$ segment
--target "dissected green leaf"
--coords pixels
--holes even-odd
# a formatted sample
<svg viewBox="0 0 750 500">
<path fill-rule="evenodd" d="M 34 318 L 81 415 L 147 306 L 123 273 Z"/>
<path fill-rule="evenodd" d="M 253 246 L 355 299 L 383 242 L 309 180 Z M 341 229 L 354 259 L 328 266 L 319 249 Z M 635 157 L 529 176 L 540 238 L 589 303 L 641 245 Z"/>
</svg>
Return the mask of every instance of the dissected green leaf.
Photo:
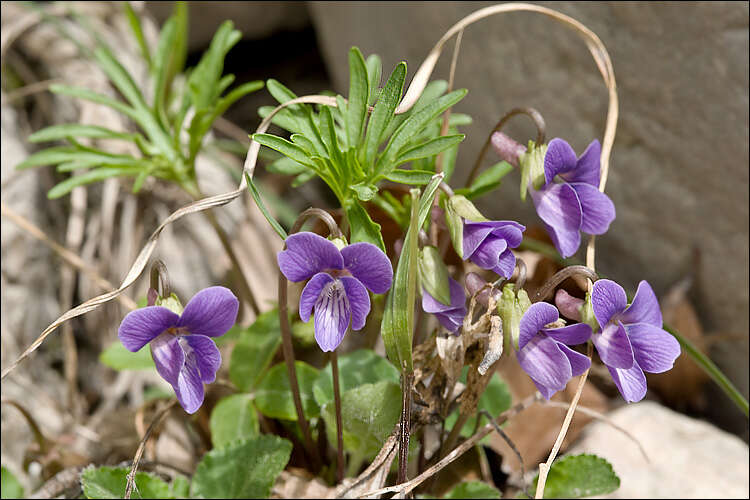
<svg viewBox="0 0 750 500">
<path fill-rule="evenodd" d="M 107 96 L 93 92 L 88 89 L 59 84 L 54 84 L 50 86 L 50 92 L 65 95 L 82 99 L 107 106 L 131 118 L 135 119 L 139 114 L 135 109 L 117 100 Z"/>
<path fill-rule="evenodd" d="M 361 349 L 338 357 L 340 389 L 342 393 L 365 384 L 369 384 L 384 381 L 388 381 L 399 384 L 399 373 L 392 364 L 371 350 L 367 349 Z M 313 386 L 313 394 L 320 407 L 334 400 L 332 371 L 330 362 L 320 373 Z"/>
<path fill-rule="evenodd" d="M 395 166 L 415 160 L 434 156 L 460 143 L 464 138 L 465 134 L 457 134 L 455 135 L 448 135 L 437 137 L 417 146 L 408 149 L 399 155 L 394 162 Z"/>
<path fill-rule="evenodd" d="M 435 173 L 431 171 L 421 170 L 394 169 L 393 171 L 388 174 L 385 178 L 393 182 L 411 185 L 424 185 L 430 182 Z"/>
<path fill-rule="evenodd" d="M 273 435 L 260 435 L 253 438 L 235 442 L 225 447 L 213 450 L 206 454 L 198 465 L 191 486 L 191 498 L 267 498 L 277 477 L 286 466 L 291 454 L 292 448 L 291 442 Z"/>
<path fill-rule="evenodd" d="M 151 355 L 150 348 L 145 347 L 136 352 L 132 352 L 126 349 L 120 341 L 116 341 L 100 353 L 99 359 L 102 363 L 118 371 L 127 370 L 145 370 L 156 369 Z"/>
<path fill-rule="evenodd" d="M 446 499 L 501 499 L 501 492 L 496 488 L 484 482 L 478 481 L 467 481 L 459 484 L 441 498 Z"/>
<path fill-rule="evenodd" d="M 283 241 L 287 236 L 286 232 L 270 213 L 263 202 L 259 192 L 258 191 L 249 174 L 245 173 L 246 178 L 249 190 L 256 204 L 267 221 Z"/>
<path fill-rule="evenodd" d="M 281 342 L 281 331 L 277 308 L 260 315 L 253 324 L 239 332 L 237 341 L 230 356 L 229 377 L 233 384 L 242 391 L 250 392 L 258 385 L 270 364 Z"/>
<path fill-rule="evenodd" d="M 126 16 L 141 51 L 141 54 L 149 67 L 153 67 L 153 64 L 148 46 L 144 37 L 141 24 L 140 19 L 131 7 L 130 2 L 126 1 L 123 5 Z"/>
<path fill-rule="evenodd" d="M 513 170 L 513 166 L 504 160 L 484 170 L 476 177 L 469 188 L 456 190 L 457 194 L 465 195 L 467 199 L 472 200 L 481 196 L 497 188 L 501 183 L 502 178 Z"/>
<path fill-rule="evenodd" d="M 381 59 L 377 54 L 372 54 L 366 59 L 366 64 L 368 79 L 368 104 L 372 104 L 375 100 L 377 91 L 381 81 L 382 65 Z"/>
<path fill-rule="evenodd" d="M 24 488 L 11 471 L 4 466 L 1 466 L 0 489 L 0 498 L 6 499 L 7 498 L 25 498 Z"/>
<path fill-rule="evenodd" d="M 82 473 L 80 478 L 84 496 L 91 499 L 117 499 L 124 498 L 127 481 L 127 475 L 131 469 L 124 467 L 109 467 L 105 466 L 96 468 L 92 467 L 85 469 Z M 135 484 L 130 498 L 140 499 L 144 498 L 167 499 L 176 498 L 168 484 L 155 475 L 144 472 L 137 472 L 135 476 Z"/>
<path fill-rule="evenodd" d="M 346 121 L 348 144 L 355 147 L 359 144 L 362 134 L 362 129 L 367 111 L 368 89 L 369 84 L 367 70 L 365 62 L 360 50 L 356 47 L 352 47 L 349 52 L 350 85 L 349 90 Z"/>
<path fill-rule="evenodd" d="M 389 381 L 382 381 L 374 384 L 365 384 L 342 393 L 341 399 L 342 409 L 342 420 L 344 447 L 356 456 L 370 458 L 377 454 L 384 442 L 391 433 L 399 418 L 401 405 L 401 392 L 399 384 Z M 321 415 L 325 421 L 328 440 L 334 447 L 336 442 L 336 430 L 335 407 L 334 402 L 330 402 L 322 408 Z"/>
<path fill-rule="evenodd" d="M 406 73 L 406 64 L 403 62 L 397 65 L 394 69 L 381 93 L 368 122 L 365 139 L 365 152 L 363 160 L 363 164 L 367 170 L 372 170 L 375 157 L 379 146 L 383 139 L 383 134 L 386 129 L 393 118 L 395 109 L 400 101 Z"/>
<path fill-rule="evenodd" d="M 369 185 L 360 184 L 356 184 L 349 187 L 355 192 L 358 200 L 363 201 L 370 201 L 377 193 L 377 188 Z"/>
<path fill-rule="evenodd" d="M 248 394 L 234 394 L 221 399 L 213 409 L 211 413 L 210 422 L 211 440 L 214 448 L 219 448 L 237 440 L 255 437 L 259 434 L 259 422 L 252 396 Z"/>
<path fill-rule="evenodd" d="M 252 136 L 253 140 L 254 140 L 262 145 L 269 147 L 283 154 L 293 160 L 308 167 L 315 169 L 316 165 L 311 160 L 305 150 L 293 143 L 284 139 L 270 134 L 259 133 Z"/>
<path fill-rule="evenodd" d="M 296 421 L 297 415 L 290 387 L 285 363 L 279 363 L 271 368 L 262 380 L 255 391 L 257 409 L 267 417 Z M 306 418 L 318 417 L 320 409 L 313 396 L 313 385 L 318 376 L 319 371 L 313 367 L 301 361 L 296 361 L 295 366 L 303 408 Z"/>
<path fill-rule="evenodd" d="M 346 210 L 346 215 L 349 222 L 351 234 L 351 243 L 362 242 L 369 242 L 379 247 L 385 253 L 385 245 L 382 237 L 380 224 L 373 222 L 369 215 L 360 204 L 356 202 L 352 202 Z"/>
<path fill-rule="evenodd" d="M 605 495 L 618 489 L 620 485 L 620 480 L 607 460 L 592 454 L 581 454 L 565 456 L 555 461 L 549 471 L 544 491 L 544 498 L 578 498 L 596 495 Z M 538 474 L 532 484 L 531 490 L 535 491 L 538 480 Z"/>
<path fill-rule="evenodd" d="M 136 176 L 139 172 L 135 170 L 127 168 L 100 168 L 80 175 L 76 175 L 56 185 L 48 191 L 47 195 L 49 199 L 55 199 L 63 196 L 67 194 L 73 189 L 78 186 L 89 184 L 113 177 L 124 176 Z"/>
<path fill-rule="evenodd" d="M 35 143 L 67 139 L 71 137 L 107 138 L 118 139 L 133 141 L 136 134 L 119 132 L 98 126 L 77 124 L 70 123 L 50 126 L 40 130 L 32 134 L 28 137 L 29 142 Z"/>
</svg>

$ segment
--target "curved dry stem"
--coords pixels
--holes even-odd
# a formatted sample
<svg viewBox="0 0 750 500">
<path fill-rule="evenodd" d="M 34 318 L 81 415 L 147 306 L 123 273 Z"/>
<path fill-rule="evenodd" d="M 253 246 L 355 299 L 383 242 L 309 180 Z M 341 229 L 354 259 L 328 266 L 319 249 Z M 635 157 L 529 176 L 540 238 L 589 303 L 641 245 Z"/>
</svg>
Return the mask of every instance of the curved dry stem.
<svg viewBox="0 0 750 500">
<path fill-rule="evenodd" d="M 169 297 L 171 294 L 171 290 L 170 283 L 166 266 L 160 258 L 154 261 L 151 267 L 150 278 L 150 288 L 157 291 L 162 297 Z"/>
<path fill-rule="evenodd" d="M 559 271 L 544 283 L 538 290 L 534 296 L 532 302 L 539 302 L 546 299 L 556 287 L 566 279 L 575 275 L 583 276 L 592 282 L 598 279 L 598 275 L 589 267 L 580 265 L 575 265 L 571 266 L 568 266 Z"/>
</svg>

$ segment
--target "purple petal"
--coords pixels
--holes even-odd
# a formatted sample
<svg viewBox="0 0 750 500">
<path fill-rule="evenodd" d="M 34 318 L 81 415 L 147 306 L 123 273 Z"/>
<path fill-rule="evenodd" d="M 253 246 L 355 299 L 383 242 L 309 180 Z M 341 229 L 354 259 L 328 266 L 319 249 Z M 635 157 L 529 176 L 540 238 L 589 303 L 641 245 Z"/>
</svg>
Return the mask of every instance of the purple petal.
<svg viewBox="0 0 750 500">
<path fill-rule="evenodd" d="M 511 277 L 515 268 L 516 260 L 514 253 L 509 249 L 508 249 L 499 255 L 497 265 L 492 270 L 497 274 L 508 279 Z"/>
<path fill-rule="evenodd" d="M 624 399 L 628 402 L 636 402 L 641 400 L 645 396 L 647 387 L 645 375 L 640 366 L 635 362 L 632 367 L 628 369 L 619 369 L 607 366 L 613 380 Z"/>
<path fill-rule="evenodd" d="M 678 341 L 670 334 L 662 329 L 646 323 L 625 324 L 625 329 L 632 345 L 636 361 L 644 371 L 652 373 L 661 373 L 670 370 L 681 351 Z"/>
<path fill-rule="evenodd" d="M 547 184 L 551 183 L 556 175 L 564 173 L 574 169 L 577 164 L 577 159 L 573 149 L 565 140 L 558 138 L 554 138 L 549 142 L 544 161 L 545 179 Z"/>
<path fill-rule="evenodd" d="M 376 246 L 370 243 L 360 242 L 348 246 L 341 250 L 345 268 L 367 288 L 378 295 L 384 293 L 391 287 L 393 276 L 393 271 L 392 266 L 387 256 Z"/>
<path fill-rule="evenodd" d="M 573 377 L 581 375 L 591 366 L 591 360 L 586 356 L 576 351 L 575 351 L 563 344 L 558 344 L 558 346 L 568 359 L 571 365 L 571 372 Z"/>
<path fill-rule="evenodd" d="M 584 304 L 584 300 L 570 295 L 563 289 L 561 288 L 557 290 L 554 301 L 556 306 L 561 314 L 565 317 L 575 321 L 581 321 L 580 307 Z"/>
<path fill-rule="evenodd" d="M 569 257 L 576 252 L 580 243 L 580 229 L 582 218 L 580 202 L 574 189 L 567 184 L 551 184 L 538 191 L 530 190 L 538 214 L 543 221 L 559 253 L 564 257 Z"/>
<path fill-rule="evenodd" d="M 157 371 L 162 377 L 174 387 L 176 387 L 179 373 L 185 362 L 185 356 L 183 351 L 179 344 L 177 336 L 167 333 L 163 333 L 151 342 L 151 350 Z"/>
<path fill-rule="evenodd" d="M 158 336 L 164 331 L 169 328 L 177 325 L 179 319 L 178 315 L 165 307 L 157 306 L 148 306 L 130 312 L 125 316 L 120 325 L 118 331 L 118 336 L 124 346 L 130 351 L 135 352 L 139 350 L 146 344 Z"/>
<path fill-rule="evenodd" d="M 506 250 L 507 246 L 507 242 L 502 239 L 496 238 L 493 236 L 488 236 L 470 257 L 472 262 L 485 269 L 494 269 L 498 264 L 500 254 Z"/>
<path fill-rule="evenodd" d="M 286 240 L 286 249 L 278 253 L 277 259 L 281 272 L 292 282 L 304 281 L 316 274 L 327 269 L 343 269 L 344 261 L 338 248 L 330 241 L 314 233 L 308 232 L 302 232 L 289 235 Z"/>
<path fill-rule="evenodd" d="M 591 339 L 594 344 L 601 359 L 608 366 L 627 369 L 633 365 L 634 361 L 633 349 L 623 325 L 618 322 L 619 324 L 609 324 L 605 326 L 601 333 L 597 333 L 592 335 Z"/>
<path fill-rule="evenodd" d="M 569 182 L 582 182 L 598 188 L 600 180 L 600 169 L 601 147 L 599 141 L 595 138 L 588 146 L 582 155 L 578 158 L 576 168 L 570 172 L 560 176 Z"/>
<path fill-rule="evenodd" d="M 555 322 L 559 318 L 559 314 L 556 308 L 550 304 L 545 302 L 538 302 L 530 306 L 521 319 L 519 325 L 519 349 L 523 349 L 526 343 L 536 336 L 539 331 L 547 324 Z"/>
<path fill-rule="evenodd" d="M 442 313 L 436 313 L 434 314 L 442 326 L 448 331 L 452 333 L 456 333 L 458 329 L 462 326 L 464 318 L 466 314 L 466 308 L 458 308 L 456 309 L 452 309 Z"/>
<path fill-rule="evenodd" d="M 525 226 L 513 221 L 496 221 L 497 227 L 494 228 L 492 234 L 496 237 L 505 239 L 509 248 L 515 248 L 519 246 L 523 238 L 523 231 L 525 231 Z"/>
<path fill-rule="evenodd" d="M 304 322 L 308 322 L 312 311 L 325 286 L 335 280 L 330 275 L 324 272 L 322 272 L 315 275 L 308 281 L 301 294 L 299 305 L 299 311 L 300 319 Z"/>
<path fill-rule="evenodd" d="M 650 285 L 643 279 L 639 285 L 631 305 L 626 308 L 621 317 L 624 324 L 637 323 L 646 323 L 661 329 L 663 324 L 662 315 L 656 295 Z"/>
<path fill-rule="evenodd" d="M 599 279 L 594 283 L 592 293 L 592 305 L 595 316 L 601 328 L 604 328 L 614 315 L 622 312 L 627 307 L 627 297 L 623 288 L 615 282 L 607 279 Z"/>
<path fill-rule="evenodd" d="M 583 183 L 571 183 L 570 185 L 574 188 L 581 204 L 582 217 L 581 230 L 589 234 L 594 234 L 598 235 L 606 233 L 611 223 L 615 218 L 615 208 L 613 203 L 607 195 L 601 192 L 596 187 Z"/>
<path fill-rule="evenodd" d="M 559 390 L 564 389 L 568 381 L 572 376 L 571 366 L 568 358 L 558 346 L 557 342 L 540 334 L 530 339 L 517 355 L 520 366 L 532 379 L 538 387 L 542 386 L 548 391 L 540 391 L 546 399 Z"/>
<path fill-rule="evenodd" d="M 201 290 L 187 304 L 179 320 L 178 325 L 187 328 L 191 334 L 215 337 L 223 335 L 235 324 L 239 308 L 239 302 L 237 298 L 229 289 L 219 286 L 215 286 Z"/>
<path fill-rule="evenodd" d="M 425 291 L 422 296 L 422 307 L 425 312 L 430 313 L 440 313 L 458 308 L 459 309 L 464 307 L 466 298 L 464 290 L 459 283 L 452 278 L 449 277 L 449 284 L 451 304 L 449 305 L 445 305 L 437 300 Z"/>
<path fill-rule="evenodd" d="M 189 359 L 191 355 L 195 357 L 197 362 L 202 382 L 205 383 L 211 383 L 215 381 L 216 373 L 221 365 L 221 355 L 216 345 L 212 339 L 206 336 L 200 335 L 187 335 L 180 337 L 180 344 L 186 354 L 186 359 Z"/>
<path fill-rule="evenodd" d="M 176 386 L 173 386 L 178 400 L 187 413 L 191 414 L 196 412 L 200 407 L 204 399 L 204 387 L 199 367 L 198 358 L 196 354 L 189 346 L 185 336 L 178 338 L 180 346 L 185 353 L 185 362 L 179 373 Z"/>
<path fill-rule="evenodd" d="M 333 280 L 324 287 L 315 305 L 314 320 L 315 338 L 322 351 L 327 352 L 335 350 L 342 341 L 350 322 L 350 308 L 344 287 L 341 281 Z"/>
<path fill-rule="evenodd" d="M 577 345 L 586 342 L 592 335 L 591 327 L 589 325 L 582 323 L 578 323 L 559 328 L 543 329 L 541 331 L 551 338 L 564 344 L 571 345 Z"/>
<path fill-rule="evenodd" d="M 463 260 L 469 259 L 484 241 L 493 231 L 493 226 L 483 223 L 477 223 L 469 221 L 464 221 L 463 230 Z"/>
<path fill-rule="evenodd" d="M 371 307 L 369 295 L 366 289 L 358 279 L 351 277 L 341 277 L 340 280 L 344 287 L 351 311 L 352 317 L 352 330 L 361 330 L 364 326 Z"/>
</svg>

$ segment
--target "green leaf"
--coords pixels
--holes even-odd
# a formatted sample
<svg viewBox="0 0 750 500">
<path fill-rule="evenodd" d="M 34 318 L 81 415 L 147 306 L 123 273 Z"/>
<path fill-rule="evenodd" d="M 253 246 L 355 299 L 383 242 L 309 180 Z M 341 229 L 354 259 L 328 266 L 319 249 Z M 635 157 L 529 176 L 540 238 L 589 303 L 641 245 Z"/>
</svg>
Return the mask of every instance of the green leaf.
<svg viewBox="0 0 750 500">
<path fill-rule="evenodd" d="M 174 498 L 189 498 L 190 480 L 182 475 L 179 474 L 174 477 L 170 486 L 171 491 Z"/>
<path fill-rule="evenodd" d="M 17 171 L 28 168 L 52 165 L 73 160 L 80 154 L 80 150 L 71 146 L 60 146 L 45 149 L 37 152 L 29 156 L 23 161 L 16 166 Z"/>
<path fill-rule="evenodd" d="M 389 381 L 395 384 L 399 383 L 399 373 L 392 364 L 371 350 L 367 349 L 360 349 L 339 357 L 338 361 L 339 367 L 339 377 L 340 389 L 342 393 L 360 386 L 385 381 Z M 334 400 L 332 371 L 330 362 L 320 373 L 313 386 L 313 393 L 316 401 L 321 407 Z"/>
<path fill-rule="evenodd" d="M 166 106 L 166 98 L 170 82 L 170 61 L 173 56 L 173 52 L 177 33 L 177 20 L 173 15 L 165 23 L 162 28 L 158 42 L 154 66 L 156 73 L 153 93 L 154 97 L 153 110 L 161 116 L 164 124 L 166 124 L 166 118 L 165 114 Z"/>
<path fill-rule="evenodd" d="M 4 466 L 1 466 L 0 489 L 0 498 L 6 499 L 7 498 L 25 498 L 25 493 L 23 487 L 21 484 L 11 471 Z"/>
<path fill-rule="evenodd" d="M 100 181 L 108 178 L 120 176 L 134 176 L 140 173 L 136 170 L 125 168 L 101 168 L 84 173 L 81 175 L 74 176 L 56 185 L 48 191 L 47 195 L 49 199 L 55 199 L 64 196 L 77 186 L 84 185 Z"/>
<path fill-rule="evenodd" d="M 477 198 L 497 188 L 501 183 L 502 178 L 513 170 L 513 167 L 507 162 L 503 160 L 488 168 L 481 172 L 475 179 L 469 188 L 459 189 L 455 193 L 464 195 L 470 200 Z"/>
<path fill-rule="evenodd" d="M 230 443 L 241 439 L 252 438 L 259 435 L 259 422 L 253 402 L 253 396 L 246 394 L 234 394 L 221 399 L 211 412 L 210 423 L 211 438 L 214 448 L 223 447 Z"/>
<path fill-rule="evenodd" d="M 277 308 L 260 315 L 253 324 L 239 333 L 239 337 L 231 353 L 229 369 L 229 377 L 233 384 L 242 391 L 250 392 L 258 385 L 270 364 L 281 342 L 281 333 Z"/>
<path fill-rule="evenodd" d="M 451 204 L 457 215 L 465 219 L 476 222 L 488 221 L 478 210 L 473 203 L 461 195 L 455 195 L 450 198 L 449 203 Z"/>
<path fill-rule="evenodd" d="M 437 99 L 406 119 L 393 134 L 388 144 L 376 163 L 376 172 L 381 173 L 387 172 L 396 166 L 392 163 L 407 143 L 430 122 L 446 110 L 454 105 L 464 97 L 467 93 L 466 89 L 460 89 L 445 95 Z"/>
<path fill-rule="evenodd" d="M 378 147 L 383 139 L 383 134 L 386 129 L 393 118 L 395 110 L 401 98 L 406 72 L 406 64 L 402 62 L 395 67 L 386 84 L 374 108 L 368 123 L 365 140 L 365 155 L 363 159 L 363 164 L 368 171 L 372 170 L 373 163 L 377 153 Z"/>
<path fill-rule="evenodd" d="M 267 221 L 283 241 L 287 236 L 286 232 L 270 213 L 263 202 L 259 192 L 248 173 L 244 173 L 248 184 L 248 188 L 256 204 Z"/>
<path fill-rule="evenodd" d="M 293 143 L 282 138 L 270 134 L 258 133 L 253 135 L 251 138 L 262 145 L 269 147 L 283 154 L 289 158 L 301 164 L 311 168 L 316 169 L 316 165 L 311 160 L 305 150 Z"/>
<path fill-rule="evenodd" d="M 620 480 L 607 460 L 592 454 L 568 455 L 555 461 L 550 469 L 545 485 L 544 498 L 578 498 L 596 495 L 605 495 L 618 489 L 620 485 Z M 532 491 L 535 491 L 538 480 L 538 474 L 532 485 Z"/>
<path fill-rule="evenodd" d="M 470 481 L 461 483 L 455 487 L 441 498 L 446 499 L 501 499 L 501 492 L 496 488 L 484 482 L 478 481 Z"/>
<path fill-rule="evenodd" d="M 347 186 L 349 174 L 343 159 L 334 127 L 332 115 L 328 106 L 323 106 L 320 112 L 320 128 L 322 133 L 322 137 L 328 152 L 328 157 L 331 161 L 337 173 L 341 177 L 338 184 Z"/>
<path fill-rule="evenodd" d="M 434 156 L 460 143 L 464 138 L 465 134 L 456 134 L 437 137 L 422 144 L 408 149 L 399 155 L 394 162 L 394 165 L 398 165 L 415 160 Z"/>
<path fill-rule="evenodd" d="M 316 176 L 316 173 L 312 171 L 306 171 L 296 176 L 294 180 L 292 181 L 291 185 L 294 189 L 304 184 L 312 179 Z"/>
<path fill-rule="evenodd" d="M 399 384 L 389 381 L 383 381 L 373 384 L 366 384 L 344 392 L 341 397 L 342 413 L 343 440 L 345 449 L 352 452 L 354 456 L 370 458 L 375 456 L 378 452 L 398 421 L 400 413 L 401 401 L 401 392 Z M 336 430 L 335 407 L 332 401 L 322 408 L 321 415 L 325 421 L 328 440 L 335 446 L 336 440 Z"/>
<path fill-rule="evenodd" d="M 85 498 L 106 499 L 115 499 L 124 498 L 127 481 L 127 475 L 131 469 L 123 467 L 104 467 L 95 468 L 91 467 L 84 470 L 80 479 Z M 136 499 L 145 498 L 168 499 L 175 498 L 168 484 L 157 476 L 144 472 L 137 472 L 135 476 L 135 483 L 131 497 Z"/>
<path fill-rule="evenodd" d="M 124 8 L 126 16 L 141 51 L 141 54 L 149 67 L 153 69 L 153 64 L 148 46 L 144 37 L 140 20 L 130 4 L 130 2 L 124 2 Z"/>
<path fill-rule="evenodd" d="M 297 421 L 297 416 L 290 387 L 285 363 L 279 363 L 271 368 L 262 380 L 256 390 L 256 406 L 266 417 Z M 318 370 L 302 361 L 296 361 L 295 365 L 303 408 L 306 418 L 318 417 L 320 409 L 314 399 L 312 388 L 314 383 L 318 376 Z"/>
<path fill-rule="evenodd" d="M 70 137 L 79 137 L 100 138 L 121 139 L 130 141 L 134 141 L 137 134 L 119 132 L 98 126 L 75 124 L 66 124 L 54 125 L 40 130 L 32 134 L 28 138 L 29 142 L 35 143 L 53 141 L 66 139 Z"/>
<path fill-rule="evenodd" d="M 404 113 L 395 116 L 389 125 L 385 132 L 385 137 L 389 137 L 411 116 L 422 109 L 428 104 L 434 101 L 444 93 L 448 87 L 447 81 L 441 80 L 437 80 L 428 83 L 417 101 L 411 109 Z"/>
<path fill-rule="evenodd" d="M 193 70 L 187 83 L 191 100 L 194 107 L 199 110 L 210 107 L 211 103 L 220 95 L 223 90 L 222 86 L 228 84 L 225 79 L 222 85 L 221 76 L 223 71 L 224 60 L 228 52 L 241 38 L 241 33 L 234 29 L 233 23 L 228 20 L 223 22 L 217 30 L 211 42 L 208 50 L 204 52 L 202 58 Z"/>
<path fill-rule="evenodd" d="M 510 408 L 512 403 L 512 397 L 509 389 L 498 373 L 495 373 L 490 380 L 485 390 L 480 397 L 478 404 L 478 411 L 485 410 L 495 417 L 499 415 Z M 469 438 L 472 434 L 476 425 L 476 416 L 472 416 L 467 421 L 461 430 L 461 436 Z M 445 419 L 446 429 L 452 429 L 458 417 L 458 408 Z M 460 379 L 461 382 L 465 384 L 467 380 L 468 367 L 464 367 Z"/>
<path fill-rule="evenodd" d="M 107 48 L 103 46 L 98 46 L 94 51 L 94 57 L 98 65 L 102 69 L 109 79 L 131 105 L 136 110 L 146 108 L 145 102 L 140 90 L 130 75 L 127 71 Z"/>
<path fill-rule="evenodd" d="M 290 138 L 293 143 L 298 145 L 304 149 L 309 155 L 315 155 L 317 152 L 314 144 L 304 135 L 295 133 L 296 134 L 291 134 Z"/>
<path fill-rule="evenodd" d="M 222 448 L 213 450 L 206 454 L 198 465 L 191 486 L 191 498 L 267 498 L 277 477 L 286 466 L 292 451 L 292 443 L 286 440 L 273 435 L 260 435 L 252 439 L 243 440 Z"/>
<path fill-rule="evenodd" d="M 305 166 L 287 157 L 282 157 L 266 166 L 266 169 L 270 172 L 286 175 L 297 175 L 301 173 L 309 171 L 308 167 Z"/>
<path fill-rule="evenodd" d="M 83 88 L 58 84 L 54 84 L 49 87 L 52 93 L 70 96 L 107 106 L 133 119 L 137 118 L 138 114 L 136 110 L 117 100 L 104 95 L 93 92 Z"/>
<path fill-rule="evenodd" d="M 350 186 L 350 187 L 355 193 L 357 197 L 360 201 L 369 201 L 376 195 L 378 190 L 374 187 L 370 185 L 369 186 L 361 183 Z"/>
<path fill-rule="evenodd" d="M 136 352 L 132 352 L 126 349 L 120 341 L 116 341 L 100 353 L 99 359 L 102 363 L 118 371 L 127 370 L 145 370 L 156 369 L 151 355 L 150 349 L 145 347 Z"/>
<path fill-rule="evenodd" d="M 393 169 L 385 178 L 393 182 L 411 185 L 424 185 L 430 182 L 435 173 L 431 171 L 420 170 Z"/>
<path fill-rule="evenodd" d="M 363 57 L 360 51 L 357 47 L 352 47 L 349 52 L 350 85 L 349 90 L 346 121 L 348 144 L 352 147 L 358 146 L 361 140 L 363 126 L 367 110 L 368 90 L 368 77 L 366 65 Z"/>
<path fill-rule="evenodd" d="M 382 69 L 382 63 L 380 58 L 377 54 L 372 54 L 366 59 L 366 64 L 368 79 L 368 105 L 374 102 L 379 85 L 380 85 Z"/>
<path fill-rule="evenodd" d="M 351 235 L 351 243 L 364 242 L 368 242 L 377 246 L 385 253 L 385 245 L 382 237 L 380 224 L 373 222 L 366 210 L 357 202 L 353 201 L 346 210 L 346 215 L 349 222 Z"/>
<path fill-rule="evenodd" d="M 429 245 L 423 247 L 420 252 L 419 264 L 420 280 L 423 288 L 433 297 L 440 302 L 449 306 L 451 302 L 450 297 L 449 274 L 447 268 L 443 262 L 438 249 L 434 246 Z"/>
</svg>

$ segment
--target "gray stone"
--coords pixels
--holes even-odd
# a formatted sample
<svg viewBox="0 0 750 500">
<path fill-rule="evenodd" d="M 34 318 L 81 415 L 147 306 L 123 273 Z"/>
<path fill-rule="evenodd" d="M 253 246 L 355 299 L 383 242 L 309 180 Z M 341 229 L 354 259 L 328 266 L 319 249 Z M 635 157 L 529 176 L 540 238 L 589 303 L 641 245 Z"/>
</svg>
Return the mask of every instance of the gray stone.
<svg viewBox="0 0 750 500">
<path fill-rule="evenodd" d="M 620 114 L 607 189 L 617 208 L 617 217 L 607 234 L 597 239 L 597 269 L 634 292 L 639 280 L 647 279 L 661 296 L 673 282 L 693 270 L 696 274 L 694 301 L 707 331 L 726 332 L 736 336 L 713 351 L 717 362 L 747 397 L 748 387 L 748 3 L 540 2 L 575 18 L 596 32 L 610 52 L 618 85 Z M 607 106 L 607 92 L 593 60 L 581 39 L 574 32 L 539 14 L 519 12 L 495 16 L 468 27 L 464 33 L 454 86 L 469 88 L 469 95 L 454 108 L 475 118 L 459 153 L 454 185 L 462 184 L 491 128 L 504 113 L 517 106 L 533 106 L 545 116 L 548 139 L 564 136 L 579 154 L 593 138 L 603 136 Z M 336 91 L 346 94 L 348 86 L 347 49 L 357 44 L 365 55 L 376 53 L 382 57 L 386 77 L 398 61 L 407 60 L 409 81 L 433 45 L 453 23 L 489 2 L 389 3 L 340 3 L 310 2 L 310 10 Z M 480 200 L 479 207 L 491 219 L 516 219 L 528 225 L 540 225 L 530 200 L 523 206 L 518 197 L 519 176 L 513 173 L 496 195 Z M 536 135 L 528 119 L 514 118 L 505 131 L 523 143 Z M 447 78 L 453 44 L 447 43 L 433 78 Z M 691 254 L 696 247 L 702 256 L 698 270 L 691 268 Z M 745 419 L 734 419 L 735 429 L 747 428 Z"/>
<path fill-rule="evenodd" d="M 672 411 L 656 403 L 648 401 L 625 406 L 607 415 L 616 424 L 628 430 L 643 447 L 651 462 L 646 462 L 636 443 L 608 424 L 601 421 L 594 422 L 588 425 L 581 439 L 569 450 L 568 454 L 593 453 L 608 460 L 621 480 L 620 488 L 604 498 L 747 498 L 749 493 L 748 480 L 749 451 L 747 444 L 737 437 L 720 430 L 712 425 Z"/>
</svg>

